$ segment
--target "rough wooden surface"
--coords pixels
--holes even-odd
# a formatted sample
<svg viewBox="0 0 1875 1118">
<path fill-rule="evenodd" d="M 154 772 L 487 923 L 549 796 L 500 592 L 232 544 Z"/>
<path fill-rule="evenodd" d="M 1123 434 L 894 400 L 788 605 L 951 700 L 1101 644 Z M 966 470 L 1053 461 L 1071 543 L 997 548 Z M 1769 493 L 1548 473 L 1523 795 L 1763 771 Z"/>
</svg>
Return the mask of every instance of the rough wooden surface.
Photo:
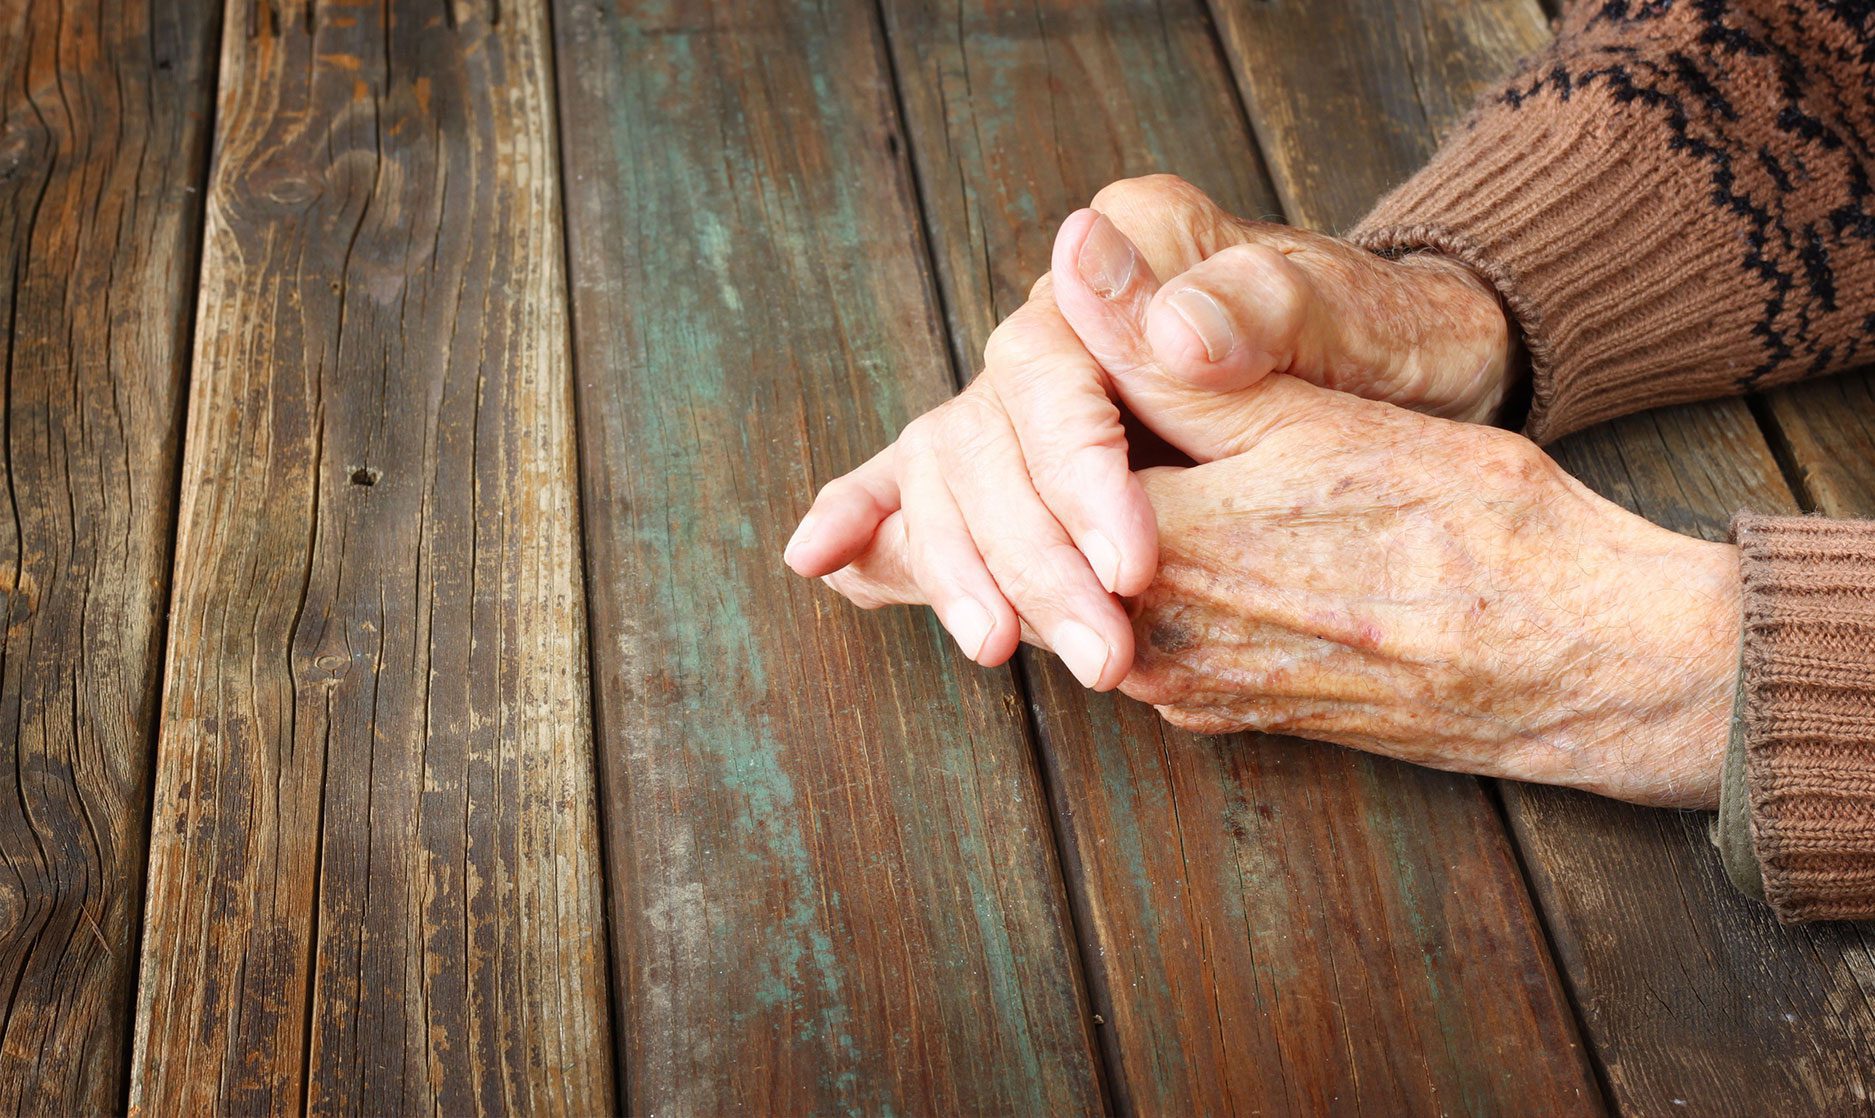
<svg viewBox="0 0 1875 1118">
<path fill-rule="evenodd" d="M 534 4 L 294 3 L 228 4 L 185 456 L 131 1103 L 135 1113 L 394 1111 L 596 1114 L 613 1108 L 605 933 L 588 714 L 572 412 L 546 13 Z"/>
<path fill-rule="evenodd" d="M 1875 371 L 1865 370 L 1793 386 L 1767 395 L 1762 413 L 1768 435 L 1789 469 L 1804 509 L 1836 517 L 1875 518 Z"/>
<path fill-rule="evenodd" d="M 1143 1114 L 1497 1111 L 1595 1112 L 1597 1092 L 1501 822 L 1477 781 L 1400 766 L 1330 747 L 1264 737 L 1199 738 L 1169 729 L 1150 709 L 1124 699 L 1088 695 L 1050 656 L 1025 660 L 1099 1008 L 1109 1069 L 1124 1105 Z M 1206 17 L 1198 4 L 959 4 L 890 0 L 883 6 L 958 358 L 972 371 L 990 328 L 1019 305 L 1048 260 L 1055 224 L 1109 181 L 1158 170 L 1181 171 L 1239 214 L 1271 215 L 1274 203 Z"/>
<path fill-rule="evenodd" d="M 1041 787 L 1010 675 L 969 666 L 923 610 L 865 615 L 782 567 L 781 548 L 814 488 L 884 446 L 899 425 L 948 394 L 949 374 L 888 75 L 871 6 L 842 3 L 620 3 L 568 0 L 556 7 L 597 698 L 617 946 L 615 972 L 631 1110 L 648 1113 L 1088 1113 L 1102 1109 L 1091 1032 Z"/>
<path fill-rule="evenodd" d="M 1559 789 L 1506 783 L 1503 797 L 1558 955 L 1615 1106 L 1630 1114 L 1848 1112 L 1867 1105 L 1875 1022 L 1865 991 L 1875 988 L 1875 961 L 1853 928 L 1784 928 L 1730 887 L 1706 836 L 1710 815 L 1646 810 Z M 1338 0 L 1302 7 L 1220 5 L 1220 26 L 1265 152 L 1295 221 L 1333 229 L 1351 225 L 1376 193 L 1411 173 L 1480 89 L 1507 74 L 1517 58 L 1541 46 L 1547 34 L 1541 11 L 1522 0 L 1426 4 L 1406 0 Z M 1599 492 L 1677 531 L 1721 539 L 1732 510 L 1746 503 L 1765 511 L 1791 507 L 1791 497 L 1744 403 L 1734 400 L 1637 416 L 1587 432 L 1552 449 L 1562 463 Z M 1302 53 L 1301 44 L 1336 44 L 1324 53 Z"/>
<path fill-rule="evenodd" d="M 1217 27 L 1285 212 L 1292 221 L 1337 231 L 1353 224 L 1384 192 L 1422 165 L 1436 147 L 1436 136 L 1459 119 L 1485 87 L 1508 74 L 1514 63 L 1546 43 L 1549 33 L 1543 12 L 1526 0 L 1329 0 L 1307 3 L 1236 3 L 1212 0 Z"/>
<path fill-rule="evenodd" d="M 1856 1113 L 1875 1095 L 1875 1010 L 1866 993 L 1875 989 L 1875 961 L 1866 932 L 1851 925 L 1779 926 L 1766 909 L 1733 889 L 1709 840 L 1710 815 L 1644 809 L 1553 788 L 1506 784 L 1505 799 L 1582 1011 L 1616 1098 L 1633 1113 Z M 1554 449 L 1562 463 L 1598 491 L 1676 531 L 1722 540 L 1732 510 L 1794 511 L 1795 505 L 1745 404 L 1735 400 L 1639 415 L 1571 438 Z"/>
<path fill-rule="evenodd" d="M 0 1110 L 10 1113 L 105 1113 L 122 1107 L 147 820 L 188 339 L 214 68 L 212 9 L 128 1 L 81 6 L 11 0 L 0 4 L 0 362 L 5 371 L 4 458 L 0 460 L 0 585 L 6 604 L 0 675 Z"/>
<path fill-rule="evenodd" d="M 1649 811 L 1553 789 L 1503 785 L 1513 849 L 1476 783 L 1287 740 L 1190 738 L 1127 701 L 1088 696 L 1047 656 L 1012 675 L 973 668 L 921 611 L 862 615 L 782 570 L 779 548 L 810 493 L 945 395 L 1045 263 L 1055 221 L 1115 177 L 1175 169 L 1245 213 L 1340 229 L 1432 151 L 1433 136 L 1547 32 L 1529 0 L 1344 0 L 1143 4 L 561 0 L 551 19 L 539 0 L 232 0 L 210 3 L 0 1 L 0 593 L 0 1111 L 153 1113 L 428 1110 L 447 1113 L 1221 1113 L 1593 1111 L 1602 1103 L 1561 996 L 1571 994 L 1610 1104 L 1624 1113 L 1855 1112 L 1875 1093 L 1875 938 L 1854 925 L 1782 928 L 1725 882 L 1700 815 Z M 1739 401 L 1639 415 L 1566 440 L 1556 455 L 1599 491 L 1676 530 L 1718 539 L 1735 507 L 1875 516 L 1875 377 L 1861 373 Z"/>
</svg>

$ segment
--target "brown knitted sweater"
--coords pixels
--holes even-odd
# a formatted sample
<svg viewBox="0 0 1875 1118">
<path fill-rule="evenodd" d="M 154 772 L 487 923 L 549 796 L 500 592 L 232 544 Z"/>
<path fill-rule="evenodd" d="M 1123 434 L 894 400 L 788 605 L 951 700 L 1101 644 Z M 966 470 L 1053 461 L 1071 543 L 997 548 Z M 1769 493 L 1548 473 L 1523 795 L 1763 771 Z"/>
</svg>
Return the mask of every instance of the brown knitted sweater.
<svg viewBox="0 0 1875 1118">
<path fill-rule="evenodd" d="M 1767 387 L 1875 360 L 1875 5 L 1868 0 L 1586 0 L 1564 16 L 1556 42 L 1483 102 L 1421 172 L 1382 201 L 1352 236 L 1383 254 L 1437 250 L 1460 258 L 1491 280 L 1518 321 L 1532 365 L 1528 434 L 1542 441 L 1636 410 Z M 1721 809 L 1721 846 L 1732 877 L 1787 920 L 1875 918 L 1875 522 L 1742 515 L 1734 523 L 1745 585 L 1740 705 Z"/>
</svg>

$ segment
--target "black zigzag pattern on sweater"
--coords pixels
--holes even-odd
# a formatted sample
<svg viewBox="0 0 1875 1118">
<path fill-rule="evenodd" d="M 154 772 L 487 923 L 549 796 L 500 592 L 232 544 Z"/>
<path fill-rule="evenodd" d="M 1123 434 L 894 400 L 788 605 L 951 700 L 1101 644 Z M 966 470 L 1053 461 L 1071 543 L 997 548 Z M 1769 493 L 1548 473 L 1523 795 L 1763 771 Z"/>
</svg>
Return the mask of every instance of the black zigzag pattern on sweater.
<svg viewBox="0 0 1875 1118">
<path fill-rule="evenodd" d="M 1668 127 L 1670 147 L 1696 161 L 1707 170 L 1710 203 L 1743 220 L 1747 229 L 1739 263 L 1765 290 L 1762 313 L 1752 332 L 1765 349 L 1762 360 L 1738 379 L 1741 390 L 1755 387 L 1767 376 L 1796 362 L 1812 373 L 1852 363 L 1875 332 L 1875 313 L 1868 314 L 1843 348 L 1820 341 L 1813 326 L 1816 313 L 1837 311 L 1840 297 L 1831 250 L 1852 241 L 1875 242 L 1874 184 L 1875 142 L 1866 122 L 1875 121 L 1875 0 L 1826 0 L 1816 5 L 1832 24 L 1827 69 L 1805 64 L 1803 57 L 1762 21 L 1720 0 L 1607 0 L 1586 23 L 1661 24 L 1661 41 L 1683 44 L 1677 49 L 1644 53 L 1631 45 L 1603 45 L 1547 66 L 1504 90 L 1499 99 L 1514 110 L 1544 92 L 1565 102 L 1587 88 L 1602 86 L 1615 103 L 1658 113 Z M 1740 111 L 1726 92 L 1745 83 L 1776 98 L 1776 142 L 1748 142 L 1740 138 Z M 1843 197 L 1824 216 L 1798 220 L 1788 204 L 1824 162 L 1835 164 L 1844 179 Z M 1767 71 L 1775 88 L 1763 90 Z"/>
</svg>

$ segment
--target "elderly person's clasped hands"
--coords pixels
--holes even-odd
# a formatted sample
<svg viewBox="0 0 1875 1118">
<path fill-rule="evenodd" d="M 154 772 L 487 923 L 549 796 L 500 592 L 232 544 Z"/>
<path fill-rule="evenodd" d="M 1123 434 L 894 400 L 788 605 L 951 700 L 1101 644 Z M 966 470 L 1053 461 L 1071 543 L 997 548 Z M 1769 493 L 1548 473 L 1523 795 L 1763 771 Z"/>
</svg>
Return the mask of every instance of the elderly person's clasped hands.
<svg viewBox="0 0 1875 1118">
<path fill-rule="evenodd" d="M 1448 769 L 1569 785 L 1650 804 L 1714 806 L 1738 666 L 1739 572 L 1732 548 L 1672 534 L 1588 492 L 1524 437 L 1490 426 L 1518 389 L 1513 334 L 1493 290 L 1460 263 L 1431 253 L 1388 260 L 1330 237 L 1232 218 L 1179 179 L 1116 183 L 1061 227 L 1050 272 L 989 340 L 985 370 L 961 395 L 913 422 L 890 448 L 823 490 L 786 551 L 788 564 L 864 605 L 929 604 L 972 659 L 999 665 L 1023 638 L 1053 650 L 1085 686 L 1120 689 L 1193 731 L 1270 730 L 1330 741 Z M 1199 465 L 1132 470 L 1123 411 Z"/>
</svg>

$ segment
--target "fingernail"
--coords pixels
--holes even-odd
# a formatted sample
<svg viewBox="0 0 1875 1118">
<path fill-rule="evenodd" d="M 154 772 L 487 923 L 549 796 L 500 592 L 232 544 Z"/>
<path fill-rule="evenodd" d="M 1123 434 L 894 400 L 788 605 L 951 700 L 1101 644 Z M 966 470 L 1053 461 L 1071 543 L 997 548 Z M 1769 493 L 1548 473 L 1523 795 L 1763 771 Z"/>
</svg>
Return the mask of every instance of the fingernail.
<svg viewBox="0 0 1875 1118">
<path fill-rule="evenodd" d="M 973 660 L 978 660 L 995 623 L 987 610 L 975 601 L 965 599 L 953 603 L 949 608 L 944 619 L 946 626 L 963 651 Z"/>
<path fill-rule="evenodd" d="M 1117 549 L 1107 537 L 1097 531 L 1086 533 L 1081 542 L 1080 549 L 1099 580 L 1109 593 L 1116 593 L 1120 561 Z"/>
<path fill-rule="evenodd" d="M 1131 243 L 1103 216 L 1097 216 L 1084 241 L 1077 259 L 1079 273 L 1097 295 L 1108 300 L 1125 289 L 1132 277 L 1137 264 L 1137 255 Z"/>
<path fill-rule="evenodd" d="M 1211 362 L 1217 362 L 1230 351 L 1234 343 L 1234 333 L 1228 317 L 1219 303 L 1207 293 L 1197 288 L 1187 287 L 1179 290 L 1167 299 L 1168 305 L 1176 312 L 1202 343 Z"/>
<path fill-rule="evenodd" d="M 796 550 L 807 542 L 811 535 L 816 519 L 811 515 L 807 515 L 799 524 L 784 548 L 784 562 L 792 563 Z"/>
<path fill-rule="evenodd" d="M 1049 637 L 1050 646 L 1083 686 L 1091 688 L 1098 684 L 1110 656 L 1110 649 L 1106 642 L 1087 626 L 1075 621 L 1067 621 L 1058 626 Z"/>
</svg>

